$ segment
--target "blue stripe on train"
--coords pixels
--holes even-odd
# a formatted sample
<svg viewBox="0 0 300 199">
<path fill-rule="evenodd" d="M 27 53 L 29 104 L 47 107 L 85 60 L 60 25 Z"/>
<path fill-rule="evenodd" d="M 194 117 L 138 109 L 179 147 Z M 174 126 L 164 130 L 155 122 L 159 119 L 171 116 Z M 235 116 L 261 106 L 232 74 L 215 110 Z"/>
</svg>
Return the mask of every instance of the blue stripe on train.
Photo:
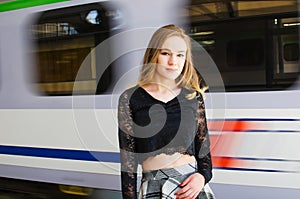
<svg viewBox="0 0 300 199">
<path fill-rule="evenodd" d="M 110 162 L 115 163 L 120 163 L 120 154 L 117 152 L 111 152 L 89 151 L 82 150 L 62 149 L 40 148 L 35 147 L 13 146 L 0 145 L 0 154 L 12 155 L 27 156 L 45 158 L 67 159 L 71 160 L 90 161 Z M 265 169 L 241 168 L 234 168 L 214 167 L 215 169 L 234 170 L 256 171 L 269 172 L 295 172 L 291 171 L 271 170 Z M 256 158 L 230 157 L 232 158 L 244 160 L 254 160 L 277 161 L 281 161 L 300 162 L 300 160 L 273 159 L 265 158 Z"/>
<path fill-rule="evenodd" d="M 113 152 L 99 152 L 80 150 L 61 149 L 39 148 L 33 147 L 11 146 L 7 146 L 1 145 L 0 148 L 0 154 L 28 156 L 47 158 L 68 159 L 73 160 L 92 161 L 111 162 L 115 163 L 119 163 L 120 161 L 119 153 Z"/>
</svg>

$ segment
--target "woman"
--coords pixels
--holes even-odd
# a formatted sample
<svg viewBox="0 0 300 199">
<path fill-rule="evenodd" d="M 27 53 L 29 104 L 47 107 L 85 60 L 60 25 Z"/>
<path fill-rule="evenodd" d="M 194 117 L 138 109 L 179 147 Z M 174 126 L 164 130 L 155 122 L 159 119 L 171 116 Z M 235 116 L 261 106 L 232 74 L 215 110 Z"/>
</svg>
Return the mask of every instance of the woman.
<svg viewBox="0 0 300 199">
<path fill-rule="evenodd" d="M 203 97 L 204 88 L 200 88 L 199 78 L 192 62 L 191 47 L 189 38 L 182 29 L 174 25 L 168 25 L 158 29 L 153 35 L 144 56 L 143 65 L 137 85 L 123 92 L 119 99 L 118 115 L 119 125 L 119 139 L 121 158 L 122 193 L 124 199 L 147 198 L 174 198 L 183 199 L 207 198 L 214 197 L 207 184 L 212 179 L 212 168 L 209 138 L 207 127 Z M 142 167 L 143 172 L 139 195 L 137 195 L 137 166 L 139 162 Z"/>
</svg>

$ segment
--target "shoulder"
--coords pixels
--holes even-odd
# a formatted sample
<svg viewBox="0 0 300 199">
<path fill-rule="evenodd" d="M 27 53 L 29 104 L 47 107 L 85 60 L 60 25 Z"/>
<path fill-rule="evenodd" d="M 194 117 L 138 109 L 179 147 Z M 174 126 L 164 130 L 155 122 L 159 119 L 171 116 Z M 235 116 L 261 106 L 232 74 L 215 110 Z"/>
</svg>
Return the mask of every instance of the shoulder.
<svg viewBox="0 0 300 199">
<path fill-rule="evenodd" d="M 128 100 L 132 99 L 133 96 L 138 94 L 138 92 L 140 89 L 141 88 L 137 85 L 134 85 L 136 86 L 133 86 L 129 88 L 122 92 L 119 98 L 119 101 L 130 101 Z"/>
<path fill-rule="evenodd" d="M 197 91 L 192 90 L 187 88 L 181 88 L 183 89 L 182 94 L 186 98 L 189 100 L 198 101 L 204 101 L 205 95 L 204 97 L 204 93 Z"/>
<path fill-rule="evenodd" d="M 197 92 L 197 96 L 196 97 L 198 101 L 204 101 L 204 97 L 202 93 L 201 92 Z"/>
<path fill-rule="evenodd" d="M 121 93 L 121 95 L 131 94 L 132 93 L 138 88 L 140 87 L 137 85 L 134 86 L 132 86 L 128 88 Z"/>
<path fill-rule="evenodd" d="M 205 99 L 203 95 L 204 94 L 199 92 L 197 96 L 198 108 L 203 109 L 204 111 L 205 107 Z"/>
</svg>

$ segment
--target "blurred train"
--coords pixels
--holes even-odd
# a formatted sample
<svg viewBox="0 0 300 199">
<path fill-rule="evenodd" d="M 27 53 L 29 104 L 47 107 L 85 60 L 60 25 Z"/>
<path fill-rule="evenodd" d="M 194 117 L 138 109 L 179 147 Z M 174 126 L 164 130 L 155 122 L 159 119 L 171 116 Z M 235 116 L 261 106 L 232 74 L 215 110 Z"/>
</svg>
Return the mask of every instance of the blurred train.
<svg viewBox="0 0 300 199">
<path fill-rule="evenodd" d="M 82 0 L 53 0 L 31 1 L 6 1 L 0 4 L 0 152 L 0 189 L 11 190 L 41 194 L 46 198 L 61 193 L 78 195 L 84 198 L 92 197 L 120 199 L 120 176 L 116 113 L 118 96 L 126 87 L 135 83 L 145 48 L 153 32 L 162 25 L 173 23 L 184 27 L 192 39 L 195 65 L 209 87 L 206 98 L 206 106 L 213 157 L 214 175 L 211 184 L 217 198 L 227 199 L 238 198 L 248 199 L 253 198 L 298 198 L 300 194 L 300 142 L 299 29 L 300 23 L 298 1 L 292 11 L 241 17 L 232 17 L 232 13 L 223 17 L 213 17 L 200 20 L 192 19 L 192 14 L 186 11 L 199 1 L 161 0 L 144 1 L 136 0 L 108 1 Z"/>
</svg>

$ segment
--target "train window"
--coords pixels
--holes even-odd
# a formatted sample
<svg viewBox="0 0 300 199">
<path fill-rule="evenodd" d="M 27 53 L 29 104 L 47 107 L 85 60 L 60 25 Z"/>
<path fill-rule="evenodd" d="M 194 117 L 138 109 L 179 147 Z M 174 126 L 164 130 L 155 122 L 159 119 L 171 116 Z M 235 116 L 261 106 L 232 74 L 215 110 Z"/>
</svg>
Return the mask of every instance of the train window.
<svg viewBox="0 0 300 199">
<path fill-rule="evenodd" d="M 299 59 L 299 44 L 297 43 L 293 43 L 291 44 L 285 44 L 284 47 L 284 59 L 287 61 L 298 61 Z"/>
<path fill-rule="evenodd" d="M 299 35 L 298 26 L 283 26 L 281 22 L 283 20 L 278 18 L 276 22 L 282 25 L 278 26 L 266 25 L 275 22 L 271 19 L 267 18 L 248 18 L 237 20 L 225 20 L 221 22 L 197 23 L 197 28 L 192 27 L 191 30 L 197 29 L 202 30 L 210 29 L 215 34 L 204 35 L 200 32 L 191 32 L 191 37 L 204 47 L 214 60 L 222 77 L 226 91 L 255 91 L 280 90 L 288 88 L 296 82 L 300 73 L 299 66 Z M 210 91 L 217 90 L 211 87 Z M 245 27 L 236 30 L 244 25 Z M 205 41 L 214 41 L 208 43 Z"/>
<path fill-rule="evenodd" d="M 105 52 L 101 52 L 95 47 L 112 35 L 120 31 L 121 23 L 120 11 L 107 4 L 92 3 L 84 5 L 45 11 L 40 13 L 36 23 L 32 25 L 32 31 L 34 38 L 35 45 L 34 56 L 36 57 L 37 79 L 35 83 L 40 92 L 46 95 L 100 94 L 105 93 L 111 82 L 111 67 L 101 66 L 101 55 L 109 56 L 110 48 Z"/>
<path fill-rule="evenodd" d="M 260 66 L 264 60 L 263 40 L 254 38 L 255 39 L 250 39 L 232 40 L 227 43 L 227 63 L 229 67 L 245 67 Z"/>
<path fill-rule="evenodd" d="M 254 4 L 250 5 L 248 1 L 237 1 L 229 3 L 225 1 L 217 1 L 213 3 L 209 3 L 196 0 L 192 0 L 187 12 L 190 21 L 189 26 L 189 34 L 193 40 L 197 41 L 208 52 L 218 68 L 226 90 L 231 92 L 238 91 L 254 91 L 283 90 L 297 87 L 298 86 L 291 87 L 299 82 L 300 69 L 299 58 L 299 35 L 300 19 L 297 5 L 294 6 L 295 1 L 288 1 L 284 2 L 285 5 L 278 3 Z M 212 85 L 208 85 L 210 88 L 209 92 L 218 92 L 218 88 L 214 89 Z"/>
</svg>

